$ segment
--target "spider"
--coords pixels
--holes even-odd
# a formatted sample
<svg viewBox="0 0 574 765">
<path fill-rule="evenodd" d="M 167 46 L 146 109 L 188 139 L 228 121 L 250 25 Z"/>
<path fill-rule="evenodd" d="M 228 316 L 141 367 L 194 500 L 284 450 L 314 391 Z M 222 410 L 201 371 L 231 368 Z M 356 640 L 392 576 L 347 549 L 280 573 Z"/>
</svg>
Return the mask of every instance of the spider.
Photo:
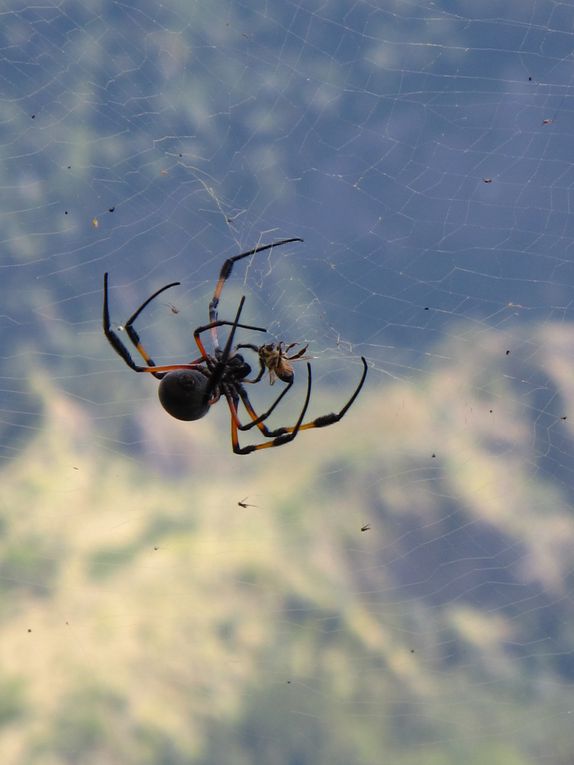
<svg viewBox="0 0 574 765">
<path fill-rule="evenodd" d="M 170 415 L 179 420 L 192 421 L 204 417 L 215 403 L 224 395 L 231 415 L 231 440 L 234 454 L 247 454 L 261 449 L 280 446 L 292 441 L 301 430 L 328 426 L 341 420 L 356 399 L 365 381 L 368 369 L 366 360 L 362 356 L 363 370 L 361 378 L 351 397 L 339 412 L 320 416 L 309 422 L 303 423 L 310 399 L 312 380 L 311 365 L 307 362 L 307 389 L 302 409 L 294 426 L 269 429 L 264 423 L 293 385 L 294 377 L 290 361 L 303 358 L 306 347 L 291 356 L 286 354 L 298 344 L 233 345 L 235 334 L 238 328 L 265 333 L 265 328 L 239 323 L 246 296 L 241 297 L 234 321 L 219 320 L 217 309 L 223 287 L 237 261 L 259 252 L 290 243 L 304 241 L 299 238 L 290 238 L 257 247 L 228 259 L 223 263 L 209 307 L 209 323 L 194 329 L 194 339 L 200 354 L 198 358 L 187 363 L 158 366 L 145 350 L 133 325 L 136 319 L 147 306 L 164 291 L 181 283 L 175 282 L 166 285 L 155 292 L 132 314 L 123 327 L 130 341 L 148 366 L 141 366 L 135 363 L 126 347 L 110 324 L 108 292 L 108 272 L 104 276 L 103 331 L 108 341 L 116 352 L 132 370 L 151 374 L 159 380 L 158 394 L 161 404 Z M 287 384 L 264 413 L 258 415 L 250 402 L 245 385 L 260 382 L 266 370 Z M 256 426 L 262 435 L 270 440 L 259 444 L 239 445 L 238 431 L 248 431 Z M 237 350 L 243 347 L 255 350 L 258 354 L 260 369 L 256 378 L 248 379 L 252 369 Z M 210 330 L 214 350 L 210 355 L 205 348 L 201 335 Z M 231 327 L 224 346 L 220 346 L 217 329 L 222 326 Z M 239 419 L 238 406 L 241 401 L 251 421 L 243 425 Z"/>
</svg>

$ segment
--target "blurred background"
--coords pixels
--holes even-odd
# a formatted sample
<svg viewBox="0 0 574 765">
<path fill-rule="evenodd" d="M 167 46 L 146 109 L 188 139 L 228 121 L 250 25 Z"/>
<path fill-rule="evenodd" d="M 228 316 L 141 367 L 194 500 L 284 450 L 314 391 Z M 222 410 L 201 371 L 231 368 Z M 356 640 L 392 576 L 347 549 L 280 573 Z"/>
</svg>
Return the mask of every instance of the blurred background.
<svg viewBox="0 0 574 765">
<path fill-rule="evenodd" d="M 572 765 L 574 748 L 574 250 L 574 6 L 549 0 L 292 2 L 283 0 L 119 3 L 114 0 L 34 3 L 8 0 L 1 14 L 0 497 L 0 760 L 7 765 L 380 765 Z M 112 325 L 121 337 L 125 320 L 156 288 L 180 281 L 148 307 L 136 324 L 147 351 L 160 363 L 185 362 L 196 356 L 192 329 L 208 321 L 207 307 L 224 259 L 285 236 L 305 239 L 237 263 L 221 298 L 220 317 L 233 319 L 241 294 L 247 297 L 242 321 L 267 327 L 266 341 L 308 342 L 314 370 L 310 417 L 339 410 L 361 378 L 361 354 L 370 363 L 366 386 L 345 419 L 334 427 L 304 432 L 291 444 L 242 457 L 232 454 L 226 403 L 198 422 L 176 422 L 161 409 L 154 378 L 132 372 L 106 343 L 101 326 L 104 272 L 109 272 Z M 304 365 L 298 364 L 295 386 L 272 417 L 273 427 L 294 424 L 305 396 Z M 249 392 L 259 412 L 278 390 L 266 378 Z M 240 330 L 240 343 L 260 338 Z M 259 442 L 251 430 L 241 443 Z"/>
</svg>

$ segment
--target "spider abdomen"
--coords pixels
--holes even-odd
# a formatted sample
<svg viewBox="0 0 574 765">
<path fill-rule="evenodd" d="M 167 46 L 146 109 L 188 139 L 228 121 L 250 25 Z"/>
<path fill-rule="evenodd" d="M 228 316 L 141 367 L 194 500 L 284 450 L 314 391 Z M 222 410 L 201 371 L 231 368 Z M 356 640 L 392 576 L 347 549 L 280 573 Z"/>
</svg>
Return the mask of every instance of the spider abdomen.
<svg viewBox="0 0 574 765">
<path fill-rule="evenodd" d="M 199 419 L 205 416 L 209 409 L 209 404 L 207 391 L 208 387 L 208 378 L 201 372 L 197 370 L 178 370 L 167 373 L 160 382 L 158 390 L 159 399 L 163 407 L 170 415 L 179 420 L 190 421 Z"/>
</svg>

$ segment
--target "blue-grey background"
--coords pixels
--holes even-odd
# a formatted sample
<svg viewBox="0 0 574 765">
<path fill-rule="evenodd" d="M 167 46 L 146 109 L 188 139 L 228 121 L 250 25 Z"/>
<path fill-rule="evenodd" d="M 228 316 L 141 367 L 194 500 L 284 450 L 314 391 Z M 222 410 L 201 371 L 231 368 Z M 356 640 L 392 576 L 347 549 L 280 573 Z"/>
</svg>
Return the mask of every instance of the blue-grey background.
<svg viewBox="0 0 574 765">
<path fill-rule="evenodd" d="M 574 365 L 572 215 L 574 6 L 549 0 L 482 0 L 478 2 L 187 2 L 4 3 L 0 17 L 1 370 L 0 711 L 3 763 L 101 763 L 331 765 L 355 763 L 565 765 L 573 759 L 574 612 L 572 598 Z M 269 339 L 308 343 L 314 370 L 312 417 L 341 407 L 361 374 L 360 354 L 370 362 L 366 388 L 343 421 L 331 429 L 302 433 L 293 444 L 243 457 L 232 455 L 225 403 L 199 423 L 178 423 L 160 410 L 152 377 L 132 373 L 107 345 L 101 330 L 103 272 L 110 272 L 113 326 L 117 327 L 162 283 L 181 281 L 141 315 L 137 330 L 156 361 L 185 361 L 195 356 L 191 330 L 207 320 L 207 306 L 223 259 L 259 244 L 297 235 L 305 240 L 238 264 L 223 293 L 220 316 L 233 317 L 240 295 L 246 294 L 245 320 L 267 327 Z M 294 423 L 305 392 L 301 380 L 274 419 L 277 425 Z M 259 411 L 273 392 L 264 380 L 251 395 Z"/>
</svg>

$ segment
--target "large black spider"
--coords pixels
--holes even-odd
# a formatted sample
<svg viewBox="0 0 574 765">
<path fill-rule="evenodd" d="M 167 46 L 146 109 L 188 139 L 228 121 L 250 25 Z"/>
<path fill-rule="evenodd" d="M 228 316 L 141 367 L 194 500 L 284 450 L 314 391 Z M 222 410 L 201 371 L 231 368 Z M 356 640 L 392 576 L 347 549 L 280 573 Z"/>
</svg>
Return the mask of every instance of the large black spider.
<svg viewBox="0 0 574 765">
<path fill-rule="evenodd" d="M 360 392 L 367 374 L 367 361 L 362 357 L 363 371 L 360 381 L 351 397 L 339 412 L 327 414 L 303 424 L 310 398 L 312 381 L 311 366 L 307 363 L 307 393 L 296 425 L 270 430 L 264 423 L 292 386 L 295 378 L 290 361 L 303 360 L 306 347 L 289 357 L 288 352 L 297 345 L 280 343 L 257 346 L 252 344 L 232 345 L 237 328 L 265 332 L 264 328 L 238 323 L 246 298 L 242 296 L 234 321 L 218 320 L 217 308 L 224 284 L 231 273 L 235 262 L 259 252 L 293 242 L 302 242 L 301 238 L 289 238 L 255 248 L 226 260 L 221 269 L 214 293 L 209 305 L 209 323 L 194 329 L 194 339 L 200 353 L 199 357 L 187 363 L 158 366 L 146 352 L 132 324 L 149 303 L 166 290 L 181 283 L 177 282 L 168 284 L 156 291 L 132 314 L 123 327 L 134 346 L 148 366 L 141 366 L 135 363 L 126 347 L 110 326 L 108 291 L 108 272 L 104 277 L 103 331 L 111 346 L 133 371 L 149 373 L 160 380 L 158 395 L 163 408 L 176 419 L 190 421 L 202 418 L 223 394 L 227 402 L 231 416 L 231 440 L 235 454 L 247 454 L 257 450 L 283 445 L 294 439 L 300 430 L 324 427 L 338 422 L 346 413 Z M 271 382 L 276 378 L 287 384 L 271 405 L 261 416 L 255 412 L 244 385 L 260 382 L 265 372 L 269 370 Z M 238 431 L 246 431 L 256 426 L 263 436 L 273 440 L 255 445 L 239 446 Z M 252 368 L 236 350 L 245 348 L 258 352 L 259 372 L 253 379 L 247 379 Z M 207 352 L 200 335 L 209 329 L 212 334 L 213 354 Z M 224 348 L 220 347 L 217 330 L 221 326 L 231 326 Z M 238 408 L 240 400 L 252 421 L 244 425 L 239 421 Z"/>
</svg>

